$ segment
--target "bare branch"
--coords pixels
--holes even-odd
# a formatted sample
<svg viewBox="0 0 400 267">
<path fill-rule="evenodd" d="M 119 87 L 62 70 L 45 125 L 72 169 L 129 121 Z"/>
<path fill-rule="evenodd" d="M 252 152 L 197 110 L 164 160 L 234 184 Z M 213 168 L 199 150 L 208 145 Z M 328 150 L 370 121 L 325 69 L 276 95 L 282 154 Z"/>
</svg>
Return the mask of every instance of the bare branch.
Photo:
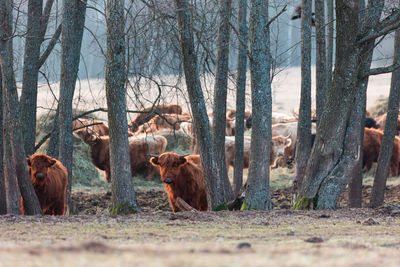
<svg viewBox="0 0 400 267">
<path fill-rule="evenodd" d="M 252 60 L 251 54 L 249 50 L 248 49 L 247 45 L 240 39 L 239 34 L 239 33 L 235 27 L 230 23 L 230 25 L 237 37 L 241 45 L 244 49 L 250 61 Z"/>
<path fill-rule="evenodd" d="M 40 57 L 39 62 L 39 68 L 44 64 L 48 57 L 51 53 L 57 42 L 61 34 L 62 28 L 61 23 L 57 28 L 52 38 L 47 47 L 43 53 Z"/>
<path fill-rule="evenodd" d="M 177 198 L 175 203 L 178 208 L 183 211 L 189 211 L 196 212 L 198 211 L 191 206 L 185 201 L 182 198 L 178 197 Z"/>
<path fill-rule="evenodd" d="M 269 27 L 271 23 L 275 20 L 286 11 L 287 5 L 285 5 L 281 11 L 275 16 L 270 20 L 269 21 L 266 25 L 266 27 Z"/>
<path fill-rule="evenodd" d="M 400 63 L 396 63 L 398 64 L 395 64 L 385 67 L 376 68 L 370 69 L 369 75 L 376 75 L 388 73 L 392 72 L 397 69 L 400 68 Z"/>
</svg>

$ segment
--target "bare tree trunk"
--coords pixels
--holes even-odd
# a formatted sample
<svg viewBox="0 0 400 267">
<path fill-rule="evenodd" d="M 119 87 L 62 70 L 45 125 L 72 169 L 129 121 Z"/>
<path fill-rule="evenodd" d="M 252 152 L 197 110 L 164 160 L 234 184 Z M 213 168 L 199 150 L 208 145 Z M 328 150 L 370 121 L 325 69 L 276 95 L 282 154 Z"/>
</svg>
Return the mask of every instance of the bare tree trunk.
<svg viewBox="0 0 400 267">
<path fill-rule="evenodd" d="M 235 197 L 238 195 L 243 184 L 243 172 L 244 160 L 243 162 L 244 154 L 243 150 L 244 148 L 244 128 L 245 98 L 246 81 L 247 61 L 247 57 L 245 49 L 241 44 L 247 45 L 248 41 L 247 12 L 247 1 L 238 1 L 239 7 L 238 23 L 239 27 L 239 34 L 238 38 L 242 41 L 238 43 L 238 69 L 236 83 L 237 88 L 236 97 L 236 120 L 235 127 L 236 125 L 235 134 L 235 153 L 234 164 L 235 162 L 233 185 L 233 192 Z"/>
<path fill-rule="evenodd" d="M 382 143 L 378 159 L 378 163 L 373 186 L 370 204 L 370 207 L 375 208 L 383 204 L 384 200 L 384 193 L 386 186 L 386 180 L 389 174 L 389 166 L 393 149 L 393 142 L 396 135 L 397 121 L 399 111 L 400 93 L 400 69 L 397 69 L 392 72 L 390 93 L 389 98 L 387 117 L 384 132 Z M 400 61 L 400 30 L 395 31 L 395 43 L 393 64 L 398 64 Z"/>
<path fill-rule="evenodd" d="M 219 24 L 217 41 L 216 70 L 215 74 L 214 97 L 213 120 L 213 145 L 215 153 L 217 166 L 219 169 L 220 186 L 223 190 L 223 203 L 227 202 L 233 199 L 232 187 L 228 178 L 225 156 L 225 143 L 226 121 L 226 111 L 227 89 L 228 74 L 229 52 L 230 26 L 231 6 L 231 0 L 225 0 L 223 1 L 219 1 Z"/>
<path fill-rule="evenodd" d="M 59 135 L 60 131 L 59 118 L 59 105 L 58 103 L 55 115 L 53 120 L 52 129 L 52 134 L 50 137 L 49 145 L 48 146 L 47 151 L 47 155 L 54 158 L 58 158 L 59 152 Z"/>
<path fill-rule="evenodd" d="M 67 215 L 69 212 L 69 206 L 71 198 L 72 161 L 73 151 L 72 115 L 72 103 L 75 87 L 79 65 L 81 46 L 85 20 L 86 2 L 74 0 L 63 0 L 62 32 L 61 45 L 61 67 L 59 108 L 59 123 L 60 128 L 59 137 L 59 159 L 67 169 L 68 173 L 68 183 L 66 193 L 66 199 Z"/>
<path fill-rule="evenodd" d="M 353 147 L 351 138 L 347 135 L 353 130 L 348 126 L 356 92 L 355 87 L 357 80 L 357 71 L 358 55 L 357 50 L 358 44 L 357 40 L 358 28 L 358 0 L 349 1 L 337 0 L 336 5 L 337 28 L 335 69 L 332 87 L 329 92 L 318 129 L 314 145 L 309 159 L 300 193 L 300 197 L 296 203 L 294 208 L 306 208 L 318 194 L 317 201 L 317 209 L 335 209 L 338 198 L 347 184 L 352 170 L 359 155 L 360 147 Z"/>
<path fill-rule="evenodd" d="M 270 50 L 269 27 L 266 27 L 268 20 L 268 7 L 269 1 L 257 0 L 252 0 L 250 12 L 250 46 L 252 59 L 250 61 L 251 83 L 252 109 L 252 116 L 251 151 L 250 162 L 245 199 L 241 209 L 254 209 L 268 210 L 272 208 L 269 189 L 270 163 L 272 108 L 271 86 L 270 69 Z"/>
<path fill-rule="evenodd" d="M 27 215 L 41 214 L 41 209 L 29 175 L 26 161 L 22 135 L 20 131 L 22 126 L 19 118 L 18 105 L 18 97 L 13 68 L 13 62 L 12 37 L 12 6 L 11 1 L 2 1 L 0 4 L 0 25 L 4 25 L 0 29 L 0 65 L 2 72 L 3 97 L 5 108 L 5 113 L 3 114 L 5 121 L 8 142 L 5 142 L 7 150 L 4 150 L 4 156 L 8 158 L 6 164 L 8 181 L 14 186 L 15 175 L 16 176 L 21 194 L 24 200 L 24 204 Z M 13 190 L 13 187 L 8 187 L 8 190 Z M 14 210 L 14 204 L 12 210 Z M 11 145 L 11 154 L 10 148 Z M 7 189 L 7 180 L 6 187 Z M 18 200 L 19 202 L 19 193 Z"/>
<path fill-rule="evenodd" d="M 4 170 L 5 162 L 3 161 L 3 157 L 4 153 L 3 152 L 4 148 L 3 146 L 4 144 L 3 139 L 4 141 L 3 128 L 3 100 L 2 81 L 2 77 L 1 66 L 0 69 L 0 95 L 1 99 L 0 104 L 0 162 L 4 163 L 0 165 L 0 215 L 8 213 L 7 212 L 7 202 L 6 198 L 5 181 Z"/>
<path fill-rule="evenodd" d="M 41 35 L 41 20 L 43 0 L 29 0 L 28 5 L 28 14 L 27 31 L 25 45 L 25 50 L 23 72 L 22 91 L 20 101 L 20 109 L 22 125 L 22 132 L 24 140 L 24 147 L 27 154 L 30 155 L 34 153 L 34 147 L 36 131 L 36 115 L 38 79 L 40 48 L 42 40 Z"/>
<path fill-rule="evenodd" d="M 125 28 L 124 15 L 124 0 L 108 0 L 106 8 L 107 36 L 106 78 L 106 87 L 109 125 L 110 129 L 110 155 L 112 190 L 113 213 L 127 213 L 140 212 L 140 208 L 137 204 L 132 178 L 130 164 L 128 137 L 128 131 L 126 109 L 126 88 L 125 84 L 126 80 L 125 57 L 125 36 L 124 32 Z"/>
<path fill-rule="evenodd" d="M 325 19 L 325 5 L 323 0 L 315 0 L 315 20 L 316 42 L 316 105 L 317 125 L 320 119 L 325 102 L 326 97 L 328 88 L 327 86 L 326 69 L 326 63 L 327 65 L 326 56 L 326 52 Z"/>
<path fill-rule="evenodd" d="M 364 126 L 366 107 L 366 94 L 371 64 L 375 41 L 374 40 L 361 44 L 359 51 L 358 76 L 356 87 L 356 95 L 354 108 L 351 115 L 350 122 L 350 126 L 353 130 L 348 134 L 353 136 L 352 141 L 354 146 L 360 147 L 359 157 L 354 167 L 349 185 L 349 206 L 355 208 L 360 208 L 362 203 L 362 169 Z M 359 22 L 360 26 L 359 33 L 363 33 L 365 30 L 378 22 L 380 18 L 384 4 L 384 2 L 377 0 L 370 0 L 366 10 L 364 1 L 359 1 Z"/>
<path fill-rule="evenodd" d="M 212 145 L 210 128 L 205 104 L 198 71 L 196 54 L 194 46 L 192 19 L 190 13 L 190 7 L 187 0 L 174 0 L 177 13 L 178 30 L 186 82 L 190 103 L 193 115 L 193 124 L 197 138 L 200 155 L 207 192 L 208 208 L 212 210 L 224 203 L 218 181 L 219 174 Z"/>
<path fill-rule="evenodd" d="M 311 16 L 312 0 L 302 0 L 301 19 L 302 39 L 301 46 L 301 93 L 297 133 L 296 162 L 296 168 L 294 186 L 301 189 L 301 187 L 311 149 L 311 22 Z"/>
<path fill-rule="evenodd" d="M 334 17 L 334 0 L 328 0 L 326 1 L 327 5 L 327 21 L 326 52 L 326 68 L 327 90 L 330 90 L 332 82 L 332 76 L 333 58 L 333 54 L 334 48 L 333 50 L 334 40 L 334 28 L 335 24 Z"/>
</svg>

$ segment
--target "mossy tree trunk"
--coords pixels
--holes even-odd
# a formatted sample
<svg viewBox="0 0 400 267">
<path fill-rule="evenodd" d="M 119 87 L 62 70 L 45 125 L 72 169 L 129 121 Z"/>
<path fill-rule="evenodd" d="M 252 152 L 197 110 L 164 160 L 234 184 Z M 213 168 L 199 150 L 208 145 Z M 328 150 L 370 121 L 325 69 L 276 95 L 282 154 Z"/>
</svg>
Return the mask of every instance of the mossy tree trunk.
<svg viewBox="0 0 400 267">
<path fill-rule="evenodd" d="M 333 54 L 334 48 L 333 50 L 334 42 L 334 33 L 335 23 L 336 23 L 334 19 L 334 0 L 326 0 L 327 13 L 326 14 L 326 66 L 326 70 L 327 90 L 330 90 L 332 81 L 332 76 L 333 58 Z"/>
<path fill-rule="evenodd" d="M 7 212 L 6 192 L 5 189 L 4 163 L 3 158 L 4 153 L 3 152 L 3 137 L 4 139 L 3 130 L 3 101 L 2 94 L 3 96 L 2 85 L 2 81 L 1 66 L 0 68 L 0 101 L 0 152 L 0 162 L 2 162 L 2 164 L 0 164 L 0 215 L 2 214 L 6 214 Z"/>
<path fill-rule="evenodd" d="M 231 0 L 226 0 L 222 1 L 219 1 L 219 21 L 217 42 L 215 82 L 214 89 L 213 127 L 213 145 L 217 161 L 216 162 L 220 173 L 219 178 L 220 188 L 222 188 L 223 197 L 223 201 L 227 202 L 233 199 L 233 194 L 231 185 L 228 177 L 225 158 L 225 144 L 226 122 L 226 108 L 227 92 L 229 54 L 230 25 L 231 9 Z"/>
<path fill-rule="evenodd" d="M 67 169 L 68 173 L 68 182 L 66 195 L 67 213 L 69 212 L 69 206 L 71 198 L 72 165 L 73 149 L 72 116 L 72 103 L 77 77 L 79 67 L 80 55 L 85 19 L 86 7 L 86 2 L 74 0 L 63 0 L 62 28 L 61 45 L 60 95 L 59 100 L 59 159 Z"/>
<path fill-rule="evenodd" d="M 236 82 L 236 102 L 235 145 L 234 166 L 233 191 L 235 198 L 238 194 L 243 184 L 243 172 L 244 160 L 243 162 L 244 154 L 244 123 L 241 123 L 244 121 L 245 105 L 246 74 L 247 68 L 247 57 L 245 49 L 243 46 L 248 44 L 247 8 L 247 1 L 238 1 L 239 9 L 238 19 L 239 31 L 238 52 L 238 66 Z"/>
<path fill-rule="evenodd" d="M 191 108 L 193 115 L 193 122 L 195 133 L 197 138 L 199 151 L 204 175 L 207 192 L 208 208 L 212 210 L 224 203 L 223 198 L 222 189 L 219 183 L 219 171 L 216 163 L 216 159 L 213 147 L 208 117 L 203 94 L 199 77 L 196 53 L 194 48 L 193 27 L 191 15 L 191 6 L 187 0 L 175 0 L 175 7 L 177 15 L 178 31 L 185 77 Z"/>
<path fill-rule="evenodd" d="M 251 58 L 250 63 L 251 85 L 252 109 L 251 153 L 245 200 L 242 207 L 244 209 L 253 209 L 268 210 L 272 208 L 269 189 L 270 163 L 272 107 L 270 68 L 270 50 L 269 27 L 266 27 L 268 20 L 268 7 L 269 1 L 265 0 L 252 0 L 250 11 L 250 48 Z"/>
<path fill-rule="evenodd" d="M 106 77 L 106 89 L 108 112 L 108 116 L 110 131 L 110 157 L 111 171 L 112 193 L 113 211 L 116 213 L 123 213 L 140 212 L 140 208 L 137 203 L 131 174 L 129 150 L 128 139 L 128 131 L 126 109 L 126 88 L 125 84 L 126 80 L 125 50 L 126 48 L 125 41 L 124 0 L 108 0 L 106 8 L 107 38 Z"/>
</svg>

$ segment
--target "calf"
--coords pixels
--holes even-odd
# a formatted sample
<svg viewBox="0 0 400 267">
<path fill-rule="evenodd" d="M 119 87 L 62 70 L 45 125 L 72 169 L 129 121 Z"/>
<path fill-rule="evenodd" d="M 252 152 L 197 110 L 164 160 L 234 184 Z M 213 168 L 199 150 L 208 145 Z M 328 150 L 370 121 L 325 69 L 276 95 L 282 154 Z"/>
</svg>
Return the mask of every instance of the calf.
<svg viewBox="0 0 400 267">
<path fill-rule="evenodd" d="M 34 189 L 39 201 L 43 215 L 64 215 L 65 207 L 65 200 L 66 188 L 68 180 L 68 174 L 66 169 L 61 162 L 44 154 L 35 154 L 26 159 L 30 176 Z M 22 201 L 22 214 L 25 214 Z"/>
<path fill-rule="evenodd" d="M 129 142 L 129 147 L 131 171 L 132 175 L 133 175 L 142 170 L 146 170 L 146 179 L 150 178 L 158 171 L 148 163 L 151 154 L 160 154 L 164 152 L 167 145 L 167 141 L 165 137 L 156 135 L 152 136 L 142 135 L 144 136 L 133 136 L 128 138 Z M 92 161 L 95 166 L 101 170 L 105 171 L 106 180 L 110 183 L 111 179 L 110 159 L 109 136 L 97 136 L 86 130 L 76 132 L 81 139 L 90 146 L 91 150 Z"/>
<path fill-rule="evenodd" d="M 177 197 L 180 197 L 192 207 L 200 211 L 206 211 L 208 208 L 204 179 L 199 155 L 182 156 L 172 152 L 165 152 L 159 156 L 155 156 L 150 159 L 151 164 L 160 168 L 161 180 L 165 185 L 165 191 L 168 195 L 169 204 L 173 212 L 181 211 L 176 204 Z"/>
</svg>

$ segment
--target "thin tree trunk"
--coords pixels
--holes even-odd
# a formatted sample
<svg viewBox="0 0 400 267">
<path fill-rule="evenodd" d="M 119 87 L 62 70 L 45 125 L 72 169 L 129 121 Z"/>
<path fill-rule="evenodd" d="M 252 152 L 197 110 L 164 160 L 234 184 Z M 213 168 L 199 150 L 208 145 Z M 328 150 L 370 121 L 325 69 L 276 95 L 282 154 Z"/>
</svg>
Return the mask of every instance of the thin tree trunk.
<svg viewBox="0 0 400 267">
<path fill-rule="evenodd" d="M 113 213 L 125 213 L 140 212 L 140 208 L 137 204 L 131 173 L 128 139 L 128 131 L 126 109 L 126 88 L 125 83 L 126 79 L 125 58 L 125 36 L 124 32 L 125 28 L 124 17 L 124 0 L 108 0 L 106 8 L 107 36 L 106 78 L 106 88 L 108 112 L 108 116 L 110 131 L 110 155 L 112 190 Z"/>
<path fill-rule="evenodd" d="M 364 126 L 366 107 L 366 94 L 369 76 L 368 75 L 371 65 L 375 41 L 373 40 L 363 44 L 359 50 L 358 77 L 356 87 L 356 95 L 355 102 L 350 121 L 350 126 L 353 130 L 349 133 L 354 146 L 360 147 L 359 156 L 353 170 L 349 184 L 349 206 L 355 208 L 361 208 L 362 202 L 362 169 Z M 363 33 L 365 30 L 378 22 L 381 15 L 384 4 L 382 1 L 376 0 L 370 0 L 366 10 L 364 1 L 359 1 L 359 22 L 360 26 L 359 33 Z"/>
<path fill-rule="evenodd" d="M 2 97 L 3 93 L 2 88 L 2 77 L 1 66 L 0 69 L 0 94 L 1 98 L 0 105 L 0 161 L 4 164 L 0 164 L 0 215 L 2 214 L 6 214 L 7 212 L 7 202 L 6 197 L 5 182 L 4 169 L 5 165 L 3 159 L 4 141 L 3 143 L 4 138 L 3 131 L 3 101 Z"/>
<path fill-rule="evenodd" d="M 316 105 L 317 125 L 321 116 L 327 93 L 328 87 L 327 88 L 326 67 L 326 52 L 325 19 L 325 5 L 323 0 L 315 0 L 315 20 L 316 42 Z"/>
<path fill-rule="evenodd" d="M 233 191 L 235 198 L 239 193 L 243 184 L 243 172 L 244 160 L 243 162 L 244 154 L 243 150 L 244 148 L 244 126 L 245 100 L 246 79 L 247 63 L 247 55 L 244 47 L 238 41 L 238 68 L 236 84 L 237 88 L 236 99 L 236 109 L 235 150 L 234 167 Z M 239 1 L 239 13 L 238 17 L 239 33 L 238 37 L 243 44 L 247 45 L 248 41 L 247 12 L 247 1 Z"/>
<path fill-rule="evenodd" d="M 295 188 L 301 188 L 302 183 L 311 149 L 311 22 L 311 14 L 312 0 L 302 0 L 301 19 L 302 39 L 301 46 L 301 93 L 297 134 L 297 144 L 295 157 L 296 161 L 295 179 L 294 184 Z"/>
<path fill-rule="evenodd" d="M 334 28 L 335 24 L 334 17 L 334 0 L 328 0 L 326 1 L 327 5 L 327 21 L 326 52 L 326 68 L 327 90 L 330 90 L 332 82 L 332 76 L 333 58 L 333 54 L 334 48 L 333 50 L 334 40 Z"/>
<path fill-rule="evenodd" d="M 212 145 L 210 128 L 202 90 L 197 65 L 197 59 L 194 47 L 194 42 L 192 24 L 192 19 L 190 13 L 190 7 L 187 0 L 174 0 L 177 13 L 178 30 L 179 36 L 186 83 L 191 107 L 193 115 L 193 124 L 197 138 L 200 155 L 207 192 L 208 207 L 211 210 L 224 203 L 218 181 L 219 174 Z"/>
<path fill-rule="evenodd" d="M 217 42 L 216 69 L 215 75 L 214 96 L 213 121 L 213 145 L 215 153 L 217 166 L 219 169 L 220 186 L 223 190 L 223 201 L 227 202 L 233 199 L 233 194 L 231 185 L 228 177 L 225 156 L 225 143 L 226 121 L 226 111 L 227 89 L 228 74 L 229 52 L 230 26 L 231 6 L 232 0 L 226 0 L 222 1 L 219 1 L 219 24 Z"/>
<path fill-rule="evenodd" d="M 22 90 L 20 101 L 20 108 L 22 127 L 22 132 L 24 140 L 24 147 L 27 154 L 30 155 L 34 153 L 34 147 L 36 131 L 36 115 L 37 99 L 38 77 L 40 50 L 42 40 L 41 35 L 41 20 L 43 0 L 29 0 L 28 5 L 28 14 L 27 31 L 25 45 L 25 50 L 23 71 Z"/>
<path fill-rule="evenodd" d="M 4 157 L 8 158 L 6 164 L 8 181 L 14 186 L 15 177 L 17 178 L 19 189 L 24 201 L 25 210 L 27 215 L 41 214 L 41 209 L 30 178 L 28 171 L 23 143 L 22 133 L 20 132 L 21 126 L 18 109 L 18 97 L 13 68 L 13 61 L 12 38 L 9 37 L 12 36 L 12 5 L 11 1 L 2 1 L 0 4 L 0 25 L 4 25 L 0 29 L 0 65 L 2 72 L 3 97 L 5 102 L 5 111 L 4 115 L 7 129 L 7 142 L 5 142 L 7 150 L 4 150 Z M 13 187 L 8 187 L 8 190 L 13 190 Z M 16 207 L 12 203 L 13 206 L 12 211 Z M 19 200 L 19 192 L 18 194 L 18 202 Z M 7 181 L 6 186 L 7 189 Z"/>
<path fill-rule="evenodd" d="M 47 150 L 47 155 L 54 158 L 58 158 L 59 152 L 59 135 L 60 131 L 59 118 L 59 103 L 57 106 L 56 112 L 53 119 L 52 130 L 53 133 L 51 134 L 49 144 Z"/>
<path fill-rule="evenodd" d="M 241 209 L 254 209 L 268 210 L 272 208 L 269 189 L 270 163 L 272 108 L 271 86 L 270 69 L 270 50 L 269 27 L 266 27 L 268 20 L 268 7 L 269 1 L 257 0 L 252 0 L 250 12 L 250 47 L 252 59 L 250 61 L 251 85 L 252 109 L 252 116 L 251 151 L 250 162 L 245 199 Z"/>
<path fill-rule="evenodd" d="M 370 203 L 370 207 L 375 208 L 383 204 L 384 200 L 384 193 L 386 186 L 386 180 L 389 174 L 389 166 L 393 149 L 393 143 L 396 135 L 397 121 L 399 111 L 400 93 L 400 68 L 393 71 L 391 79 L 391 85 L 389 99 L 387 116 L 382 143 L 378 159 L 378 163 L 375 176 Z M 398 64 L 400 61 L 400 30 L 395 31 L 395 43 L 393 64 Z"/>
<path fill-rule="evenodd" d="M 72 128 L 72 100 L 74 95 L 75 87 L 78 71 L 83 32 L 83 28 L 85 23 L 86 2 L 73 0 L 63 0 L 62 30 L 61 41 L 61 67 L 59 108 L 60 131 L 59 140 L 59 159 L 63 165 L 67 168 L 68 174 L 68 182 L 66 196 L 67 215 L 68 214 L 71 197 L 72 162 L 73 141 Z"/>
</svg>

